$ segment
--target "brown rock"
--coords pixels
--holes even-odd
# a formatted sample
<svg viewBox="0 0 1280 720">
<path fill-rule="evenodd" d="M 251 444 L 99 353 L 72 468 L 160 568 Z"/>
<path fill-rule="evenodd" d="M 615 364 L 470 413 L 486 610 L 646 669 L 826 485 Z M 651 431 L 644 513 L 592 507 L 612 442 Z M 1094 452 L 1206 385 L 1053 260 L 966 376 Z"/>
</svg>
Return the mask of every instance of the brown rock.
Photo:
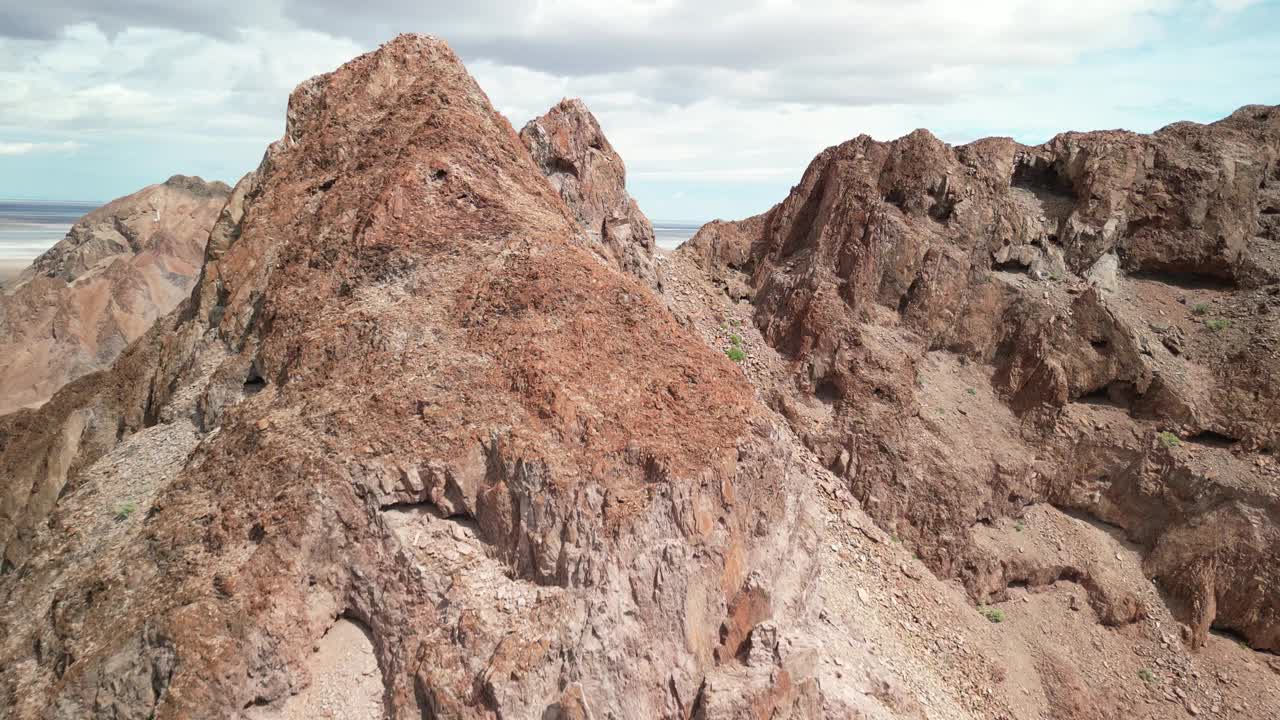
<svg viewBox="0 0 1280 720">
<path fill-rule="evenodd" d="M 760 218 L 708 225 L 683 250 L 717 282 L 736 274 L 748 289 L 729 293 L 752 298 L 757 327 L 789 364 L 801 399 L 777 401 L 783 408 L 823 401 L 830 413 L 786 412 L 796 431 L 831 468 L 844 451 L 853 453 L 846 472 L 855 494 L 885 528 L 907 526 L 937 572 L 959 575 L 977 598 L 1004 587 L 1008 566 L 974 556 L 969 530 L 978 521 L 1016 512 L 1027 502 L 1048 502 L 1096 515 L 1147 548 L 1146 564 L 1172 594 L 1202 643 L 1212 624 L 1237 630 L 1259 648 L 1280 648 L 1280 525 L 1280 503 L 1256 465 L 1236 454 L 1280 445 L 1275 413 L 1280 404 L 1280 325 L 1251 311 L 1280 273 L 1280 108 L 1249 106 L 1214 124 L 1177 123 L 1148 136 L 1124 132 L 1065 133 L 1036 148 L 997 137 L 953 148 L 923 130 L 888 143 L 862 136 L 819 153 L 789 197 Z M 1095 588 L 1090 597 L 1105 623 L 1143 616 L 1142 605 L 1124 593 Z M 1196 452 L 1168 453 L 1155 437 L 1172 426 Z M 990 382 L 993 403 L 973 387 Z"/>
<path fill-rule="evenodd" d="M 1258 212 L 1263 241 L 1232 250 L 1240 218 L 1178 226 L 1204 203 L 1233 212 L 1240 176 L 1267 189 L 1274 156 L 1257 109 L 1185 143 L 1182 126 L 1150 138 L 1106 133 L 1027 149 L 999 139 L 954 149 L 921 132 L 892 144 L 860 139 L 822 154 L 793 197 L 751 223 L 720 224 L 669 262 L 694 258 L 726 292 L 753 300 L 757 327 L 736 327 L 765 371 L 746 376 L 722 354 L 720 325 L 741 310 L 684 273 L 685 325 L 594 242 L 450 50 L 433 38 L 405 36 L 295 90 L 284 136 L 233 192 L 211 233 L 202 274 L 190 297 L 104 370 L 71 383 L 40 408 L 0 417 L 0 618 L 0 702 L 12 718 L 192 717 L 595 718 L 1049 717 L 1182 716 L 1182 703 L 1138 708 L 1132 668 L 1153 666 L 1172 683 L 1192 661 L 1161 647 L 1146 626 L 1105 633 L 1085 623 L 1134 624 L 1162 597 L 1125 579 L 1152 572 L 1201 633 L 1218 623 L 1265 645 L 1273 624 L 1274 501 L 1248 454 L 1268 439 L 1266 382 L 1225 372 L 1269 368 L 1265 355 L 1236 352 L 1270 328 L 1240 314 L 1212 340 L 1181 319 L 1208 293 L 1228 315 L 1272 266 L 1266 213 Z M 975 614 L 967 598 L 914 565 L 907 549 L 980 602 L 1023 584 L 1031 594 L 998 626 Z M 1160 224 L 1129 228 L 1105 209 L 1146 210 L 1153 176 L 1170 196 Z M 1149 333 L 1161 309 L 1187 336 L 1176 358 Z M 1155 227 L 1187 234 L 1194 248 L 1133 245 Z M 1055 507 L 1121 526 L 1138 552 L 1107 532 Z M 1232 380 L 1248 392 L 1222 401 L 1196 391 Z M 1250 704 L 1271 705 L 1277 690 L 1249 676 Z M 1044 598 L 1064 589 L 1089 600 L 1088 614 Z M 1126 263 L 1114 276 L 1091 255 L 1112 251 Z M 1151 168 L 1126 153 L 1152 142 Z M 1231 157 L 1267 165 L 1216 172 Z M 865 508 L 896 540 L 883 543 Z"/>
<path fill-rule="evenodd" d="M 0 579 L 0 692 L 12 717 L 227 717 L 281 706 L 290 695 L 307 692 L 311 651 L 338 617 L 356 618 L 370 634 L 393 717 L 678 717 L 690 710 L 729 625 L 736 644 L 775 607 L 796 607 L 815 568 L 794 538 L 813 535 L 798 492 L 806 485 L 785 436 L 774 432 L 736 365 L 676 323 L 657 298 L 586 252 L 573 216 L 448 47 L 431 37 L 403 36 L 333 72 L 302 83 L 290 98 L 286 136 L 270 147 L 259 170 L 239 183 L 212 233 L 207 263 L 190 300 L 160 322 L 109 369 L 72 383 L 42 408 L 0 418 L 0 471 L 29 474 L 5 486 L 0 528 L 7 571 Z M 72 525 L 84 530 L 73 537 L 52 529 Z"/>
<path fill-rule="evenodd" d="M 751 291 L 748 280 L 754 270 L 752 242 L 761 235 L 767 213 L 736 222 L 714 221 L 701 227 L 695 235 L 679 247 L 677 252 L 688 258 L 707 273 L 708 277 L 724 287 L 728 295 L 735 300 L 749 298 Z"/>
</svg>

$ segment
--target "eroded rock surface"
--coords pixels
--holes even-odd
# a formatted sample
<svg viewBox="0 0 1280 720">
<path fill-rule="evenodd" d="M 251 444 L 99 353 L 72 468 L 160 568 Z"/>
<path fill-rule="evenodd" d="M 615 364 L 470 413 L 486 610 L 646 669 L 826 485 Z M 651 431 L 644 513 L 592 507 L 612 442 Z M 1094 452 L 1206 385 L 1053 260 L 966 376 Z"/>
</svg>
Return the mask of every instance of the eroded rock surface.
<svg viewBox="0 0 1280 720">
<path fill-rule="evenodd" d="M 708 669 L 739 654 L 752 625 L 796 605 L 814 568 L 815 523 L 800 498 L 811 475 L 732 363 L 677 323 L 645 285 L 598 262 L 580 244 L 576 220 L 448 47 L 431 38 L 404 36 L 298 88 L 290 98 L 286 134 L 233 192 L 211 234 L 203 271 L 192 296 L 106 370 L 74 382 L 43 407 L 0 419 L 0 466 L 15 479 L 4 488 L 0 699 L 14 717 L 257 717 L 309 688 L 311 649 L 340 616 L 370 630 L 390 717 L 685 717 L 694 711 Z"/>
<path fill-rule="evenodd" d="M 34 261 L 0 296 L 0 414 L 41 404 L 67 382 L 109 365 L 120 352 L 189 294 L 200 269 L 208 234 L 230 190 L 225 184 L 176 175 L 164 183 L 151 186 L 92 211 L 74 225 L 65 238 Z"/>
<path fill-rule="evenodd" d="M 651 223 L 626 191 L 624 162 L 608 141 L 595 117 L 580 99 L 564 99 L 545 114 L 527 123 L 519 134 L 535 163 L 559 194 L 585 232 L 587 246 L 625 272 L 631 273 L 656 289 L 661 289 L 660 268 L 654 263 L 655 237 Z"/>
<path fill-rule="evenodd" d="M 73 381 L 42 407 L 0 417 L 0 704 L 13 718 L 263 718 L 323 714 L 396 718 L 962 718 L 1259 717 L 1280 703 L 1280 683 L 1258 653 L 1211 634 L 1199 646 L 1143 570 L 1156 567 L 1174 599 L 1200 600 L 1166 578 L 1212 589 L 1264 554 L 1266 488 L 1229 483 L 1271 437 L 1260 429 L 1222 449 L 1228 429 L 1201 431 L 1195 418 L 1215 418 L 1210 402 L 1179 415 L 1183 445 L 1156 444 L 1168 410 L 1136 412 L 1156 346 L 1126 334 L 1125 303 L 1147 312 L 1128 245 L 1100 247 L 1115 263 L 1054 249 L 1047 234 L 1064 203 L 1033 188 L 1009 200 L 1013 160 L 1004 179 L 920 180 L 957 151 L 920 134 L 891 145 L 861 140 L 822 155 L 792 198 L 761 218 L 713 226 L 663 266 L 662 298 L 632 268 L 585 242 L 580 210 L 551 183 L 444 42 L 406 35 L 293 92 L 284 136 L 229 196 L 211 233 L 194 291 L 105 370 Z M 1223 307 L 1243 288 L 1265 288 L 1268 259 L 1253 243 L 1185 255 L 1205 259 Z M 987 221 L 946 229 L 989 202 L 1040 243 L 992 243 Z M 1169 323 L 1158 344 L 1181 363 L 1210 352 L 1189 323 Z M 1219 626 L 1269 598 L 1238 582 L 1238 595 L 1214 595 Z M 1132 492 L 1162 508 L 1119 531 L 1102 523 L 1132 520 Z M 1241 554 L 1228 556 L 1209 527 L 1229 527 Z M 988 140 L 1014 157 L 1048 151 Z M 1015 259 L 1046 279 L 999 270 Z M 1186 566 L 1187 547 L 1210 553 L 1208 562 Z M 901 177 L 902 192 L 881 191 L 879 177 Z M 889 160 L 918 144 L 919 161 Z M 972 205 L 946 199 L 967 187 Z"/>
<path fill-rule="evenodd" d="M 1133 623 L 1145 611 L 1134 598 L 1100 589 L 1088 567 L 1027 568 L 974 545 L 973 526 L 1020 515 L 1029 504 L 1045 502 L 1110 523 L 1144 548 L 1144 569 L 1158 580 L 1197 645 L 1215 628 L 1237 633 L 1259 650 L 1280 648 L 1280 470 L 1272 457 L 1280 437 L 1280 228 L 1275 221 L 1280 191 L 1280 108 L 1251 105 L 1214 124 L 1176 123 L 1150 136 L 1121 132 L 1067 133 L 1035 148 L 996 138 L 952 148 L 923 130 L 889 143 L 860 137 L 820 153 L 787 199 L 760 218 L 707 226 L 679 252 L 736 296 L 750 297 L 763 338 L 786 358 L 788 378 L 771 389 L 773 403 L 829 468 L 843 477 L 879 524 L 906 538 L 941 576 L 961 578 L 977 601 L 1006 597 L 1006 586 L 1067 577 L 1084 584 L 1107 624 Z"/>
</svg>

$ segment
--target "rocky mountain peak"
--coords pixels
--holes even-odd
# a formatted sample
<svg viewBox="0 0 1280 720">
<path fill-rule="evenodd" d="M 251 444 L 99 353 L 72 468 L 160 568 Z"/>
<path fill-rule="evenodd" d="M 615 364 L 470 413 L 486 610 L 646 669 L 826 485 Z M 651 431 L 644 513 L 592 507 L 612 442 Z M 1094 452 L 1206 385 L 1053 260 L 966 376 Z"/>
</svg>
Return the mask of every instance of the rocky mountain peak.
<svg viewBox="0 0 1280 720">
<path fill-rule="evenodd" d="M 527 123 L 519 134 L 536 164 L 571 211 L 585 233 L 587 246 L 609 262 L 656 288 L 661 286 L 660 272 L 653 258 L 656 246 L 652 225 L 625 189 L 625 164 L 606 138 L 597 120 L 580 99 L 563 99 L 545 114 Z"/>
<path fill-rule="evenodd" d="M 884 525 L 915 533 L 917 546 L 939 571 L 958 573 L 980 602 L 1007 596 L 1006 582 L 1020 582 L 995 552 L 972 545 L 976 525 L 1040 502 L 1091 514 L 1147 547 L 1146 567 L 1158 570 L 1196 645 L 1206 642 L 1212 628 L 1231 629 L 1262 650 L 1277 647 L 1280 619 L 1272 611 L 1280 586 L 1244 580 L 1276 562 L 1277 525 L 1244 520 L 1275 515 L 1275 471 L 1267 457 L 1280 441 L 1272 418 L 1280 393 L 1275 287 L 1280 280 L 1280 226 L 1273 220 L 1280 175 L 1280 115 L 1275 108 L 1249 106 L 1214 124 L 1177 123 L 1150 135 L 1119 131 L 1062 134 L 1034 148 L 996 137 L 953 148 L 920 131 L 887 143 L 862 136 L 820 153 L 788 198 L 764 215 L 744 222 L 710 224 L 680 250 L 734 297 L 751 299 L 755 323 L 770 344 L 796 361 L 793 372 L 802 397 L 783 404 L 809 446 L 848 479 Z M 1104 616 L 1136 621 L 1132 604 L 1113 593 L 1099 607 Z M 965 377 L 977 412 L 955 407 L 953 375 Z M 1232 539 L 1249 524 L 1252 541 L 1215 540 L 1195 529 L 1212 525 Z M 992 436 L 993 407 L 1006 416 L 1009 437 Z M 917 487 L 907 478 L 924 466 L 935 480 Z M 1176 490 L 1188 481 L 1200 488 L 1194 503 Z M 806 411 L 812 403 L 830 405 L 829 414 Z"/>
<path fill-rule="evenodd" d="M 1271 112 L 1255 109 L 1210 126 L 1176 125 L 1152 135 L 1071 132 L 1035 148 L 998 138 L 953 147 L 922 131 L 888 143 L 862 136 L 820 152 L 788 198 L 754 219 L 709 224 L 652 279 L 633 225 L 622 165 L 581 103 L 563 102 L 516 135 L 442 40 L 409 34 L 300 85 L 290 98 L 285 133 L 221 205 L 192 294 L 102 371 L 71 382 L 40 408 L 0 416 L 0 703 L 15 718 L 359 717 L 416 718 L 952 718 L 1261 717 L 1280 704 L 1280 682 L 1262 650 L 1276 648 L 1275 399 L 1276 139 Z"/>
<path fill-rule="evenodd" d="M 4 614 L 14 622 L 0 636 L 3 691 L 16 715 L 93 716 L 107 697 L 120 715 L 233 716 L 256 706 L 280 706 L 307 689 L 310 649 L 340 617 L 356 620 L 374 639 L 387 710 L 398 717 L 503 715 L 541 717 L 585 697 L 593 712 L 663 717 L 692 706 L 709 666 L 739 651 L 747 623 L 800 591 L 807 563 L 779 563 L 806 523 L 774 485 L 797 473 L 786 439 L 771 433 L 738 368 L 678 323 L 651 292 L 595 258 L 579 243 L 582 231 L 514 133 L 442 41 L 406 35 L 298 88 L 290 99 L 288 134 L 271 146 L 260 168 L 236 187 L 219 218 L 192 301 L 162 320 L 107 371 L 72 384 L 44 407 L 0 418 L 0 469 L 16 480 L 3 488 Z M 622 646 L 648 647 L 646 669 Z M 35 663 L 8 662 L 36 646 L 42 649 Z M 50 618 L 72 612 L 76 631 Z M 80 588 L 104 588 L 88 600 Z"/>
</svg>

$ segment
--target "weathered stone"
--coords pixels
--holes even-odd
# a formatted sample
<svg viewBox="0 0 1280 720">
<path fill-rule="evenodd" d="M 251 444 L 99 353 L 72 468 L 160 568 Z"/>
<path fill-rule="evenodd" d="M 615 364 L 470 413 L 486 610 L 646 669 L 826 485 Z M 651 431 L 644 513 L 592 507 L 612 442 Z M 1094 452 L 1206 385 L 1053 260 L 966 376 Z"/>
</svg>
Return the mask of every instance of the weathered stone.
<svg viewBox="0 0 1280 720">
<path fill-rule="evenodd" d="M 654 262 L 655 238 L 651 223 L 626 191 L 624 162 L 605 136 L 596 119 L 580 99 L 564 99 L 545 114 L 527 123 L 519 134 L 535 163 L 570 209 L 585 233 L 585 245 L 622 270 L 635 276 L 656 289 L 662 289 L 661 268 Z"/>
<path fill-rule="evenodd" d="M 3 487 L 5 574 L 0 577 L 0 693 L 10 717 L 236 717 L 246 708 L 278 707 L 307 684 L 306 661 L 337 617 L 356 618 L 372 635 L 389 715 L 415 717 L 682 717 L 721 650 L 723 623 L 746 635 L 776 607 L 797 607 L 815 562 L 789 550 L 814 531 L 798 495 L 808 485 L 787 436 L 775 432 L 737 366 L 679 325 L 655 296 L 584 250 L 576 220 L 446 44 L 428 37 L 404 36 L 300 87 L 291 95 L 285 137 L 271 146 L 258 170 L 238 185 L 212 234 L 211 251 L 190 300 L 162 320 L 108 369 L 69 385 L 43 407 L 0 418 L 0 471 L 55 468 Z"/>
<path fill-rule="evenodd" d="M 1202 643 L 1211 625 L 1233 628 L 1259 648 L 1280 648 L 1280 499 L 1267 489 L 1275 481 L 1236 453 L 1274 449 L 1280 442 L 1274 411 L 1280 402 L 1280 324 L 1252 311 L 1280 276 L 1280 225 L 1273 221 L 1280 196 L 1280 107 L 1247 106 L 1214 124 L 1177 123 L 1148 136 L 1116 131 L 1065 134 L 1034 148 L 996 137 L 953 148 L 922 130 L 888 143 L 861 136 L 819 153 L 789 197 L 765 214 L 736 223 L 710 223 L 684 249 L 715 281 L 732 274 L 748 283 L 758 328 L 792 367 L 794 386 L 834 404 L 831 414 L 784 413 L 824 462 L 844 470 L 856 495 L 885 527 L 907 527 L 936 571 L 960 575 L 977 598 L 1005 588 L 1009 567 L 973 556 L 969 529 L 983 518 L 1016 513 L 1026 502 L 1049 501 L 1121 526 L 1147 549 L 1146 562 L 1181 605 Z M 928 416 L 942 402 L 933 383 L 954 384 L 949 375 L 929 376 L 932 368 L 961 368 L 981 363 L 999 403 L 976 413 L 961 403 L 941 423 Z M 1141 604 L 1119 595 L 1091 597 L 1106 623 L 1141 616 Z M 1184 437 L 1207 438 L 1204 453 L 1169 451 L 1145 441 L 1172 426 Z M 1096 402 L 1121 409 L 1112 423 L 1094 422 L 1084 411 Z M 1084 436 L 1056 431 L 1080 415 Z"/>
</svg>

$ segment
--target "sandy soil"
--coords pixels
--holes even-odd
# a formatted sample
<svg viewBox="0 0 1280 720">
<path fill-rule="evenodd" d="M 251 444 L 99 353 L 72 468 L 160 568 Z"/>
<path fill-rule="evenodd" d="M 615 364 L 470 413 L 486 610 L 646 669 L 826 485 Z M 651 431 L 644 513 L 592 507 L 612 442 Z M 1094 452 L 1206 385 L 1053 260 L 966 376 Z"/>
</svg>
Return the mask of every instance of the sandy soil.
<svg viewBox="0 0 1280 720">
<path fill-rule="evenodd" d="M 254 707 L 247 714 L 255 720 L 380 720 L 385 717 L 382 701 L 383 682 L 374 653 L 372 641 L 366 628 L 347 619 L 339 619 L 316 646 L 316 651 L 307 664 L 311 682 L 300 693 L 289 698 L 281 708 Z"/>
</svg>

